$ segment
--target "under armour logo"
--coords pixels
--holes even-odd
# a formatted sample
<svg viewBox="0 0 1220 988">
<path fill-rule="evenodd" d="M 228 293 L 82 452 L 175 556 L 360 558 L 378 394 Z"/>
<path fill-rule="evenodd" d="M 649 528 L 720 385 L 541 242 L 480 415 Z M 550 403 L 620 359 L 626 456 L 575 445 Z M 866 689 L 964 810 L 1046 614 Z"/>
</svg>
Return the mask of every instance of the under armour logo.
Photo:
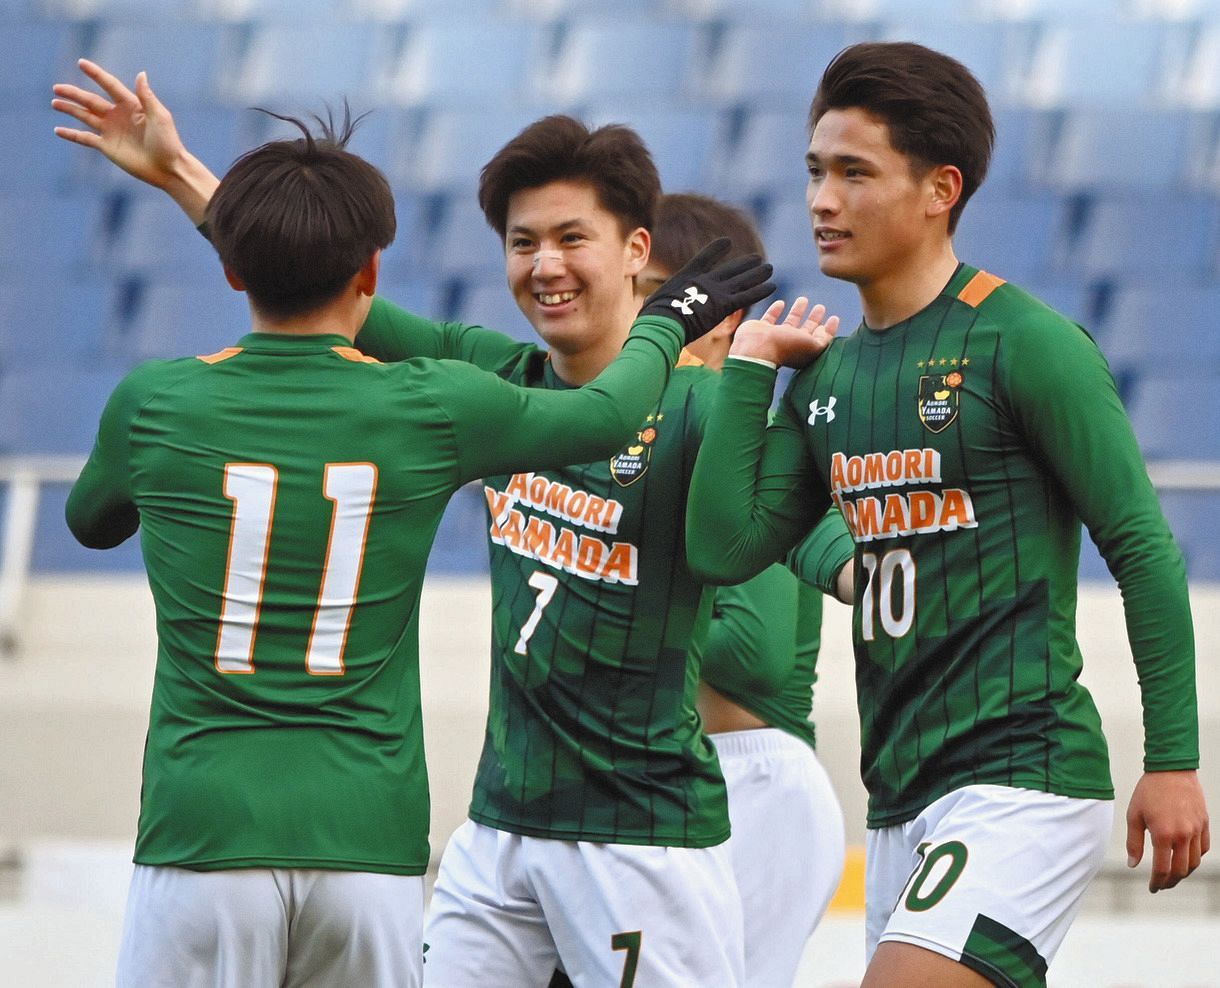
<svg viewBox="0 0 1220 988">
<path fill-rule="evenodd" d="M 835 418 L 834 408 L 838 398 L 832 395 L 829 399 L 826 405 L 820 405 L 816 399 L 809 404 L 810 414 L 807 421 L 811 425 L 816 425 L 819 416 L 824 414 L 827 423 L 832 422 Z"/>
<path fill-rule="evenodd" d="M 687 288 L 685 298 L 681 299 L 675 299 L 671 301 L 671 307 L 678 308 L 683 315 L 690 315 L 694 312 L 691 307 L 692 303 L 704 304 L 708 301 L 708 296 L 699 292 L 696 287 L 692 286 Z"/>
</svg>

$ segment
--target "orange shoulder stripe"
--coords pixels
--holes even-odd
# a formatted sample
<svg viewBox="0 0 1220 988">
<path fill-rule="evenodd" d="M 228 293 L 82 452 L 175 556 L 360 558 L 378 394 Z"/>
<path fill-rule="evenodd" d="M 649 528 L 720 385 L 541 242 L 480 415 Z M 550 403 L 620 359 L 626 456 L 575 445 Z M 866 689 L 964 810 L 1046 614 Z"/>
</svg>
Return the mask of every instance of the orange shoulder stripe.
<svg viewBox="0 0 1220 988">
<path fill-rule="evenodd" d="M 684 347 L 681 351 L 675 367 L 694 366 L 703 366 L 704 362 Z"/>
<path fill-rule="evenodd" d="M 958 298 L 966 304 L 976 308 L 999 287 L 1007 282 L 1003 279 L 981 270 L 976 273 L 959 294 Z"/>
<path fill-rule="evenodd" d="M 333 346 L 331 349 L 343 358 L 353 362 L 362 363 L 381 363 L 378 359 L 365 354 L 353 347 L 337 346 Z"/>
<path fill-rule="evenodd" d="M 197 359 L 207 364 L 215 364 L 228 359 L 238 354 L 243 351 L 243 347 L 227 347 L 217 352 L 207 355 L 203 355 L 197 356 Z"/>
</svg>

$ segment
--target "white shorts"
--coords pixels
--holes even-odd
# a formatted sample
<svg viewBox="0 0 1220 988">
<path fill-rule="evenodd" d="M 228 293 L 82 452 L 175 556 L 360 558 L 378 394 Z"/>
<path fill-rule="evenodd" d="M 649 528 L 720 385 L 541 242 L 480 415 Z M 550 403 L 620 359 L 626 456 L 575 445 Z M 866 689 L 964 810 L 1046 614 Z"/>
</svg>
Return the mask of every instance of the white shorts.
<svg viewBox="0 0 1220 988">
<path fill-rule="evenodd" d="M 1113 823 L 1113 801 L 1065 797 L 1032 790 L 979 784 L 958 789 L 931 804 L 913 821 L 868 832 L 866 855 L 866 906 L 867 952 L 870 959 L 880 941 L 899 941 L 913 944 L 955 959 L 1002 985 L 1045 984 L 1046 971 L 1078 911 L 1084 891 L 1100 867 Z"/>
<path fill-rule="evenodd" d="M 136 864 L 131 881 L 116 978 L 119 988 L 253 988 L 358 985 L 374 988 L 417 988 L 422 982 L 423 877 L 311 869 L 237 869 L 206 872 Z"/>
<path fill-rule="evenodd" d="M 810 745 L 779 729 L 767 728 L 708 735 L 716 747 L 727 786 L 732 832 L 730 848 L 744 915 L 746 985 L 770 988 L 792 985 L 807 942 L 840 882 L 845 856 L 843 814 L 828 777 Z"/>
<path fill-rule="evenodd" d="M 428 988 L 470 988 L 475 985 L 546 986 L 557 968 L 564 970 L 576 988 L 637 985 L 658 988 L 699 985 L 732 988 L 743 983 L 742 917 L 727 844 L 699 849 L 567 841 L 515 835 L 467 820 L 452 836 L 444 852 L 427 919 L 424 976 Z"/>
</svg>

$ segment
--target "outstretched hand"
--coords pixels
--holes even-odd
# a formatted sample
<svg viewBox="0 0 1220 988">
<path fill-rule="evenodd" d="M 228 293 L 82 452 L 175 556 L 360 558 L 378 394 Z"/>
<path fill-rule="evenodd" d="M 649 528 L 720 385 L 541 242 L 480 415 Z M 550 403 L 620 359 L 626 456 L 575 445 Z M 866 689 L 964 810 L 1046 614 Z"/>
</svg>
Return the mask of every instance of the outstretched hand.
<svg viewBox="0 0 1220 988">
<path fill-rule="evenodd" d="M 1134 791 L 1126 814 L 1128 867 L 1137 867 L 1143 856 L 1146 830 L 1150 836 L 1153 849 L 1149 891 L 1154 892 L 1173 887 L 1195 870 L 1210 847 L 1210 828 L 1205 798 L 1196 771 L 1161 771 L 1144 773 Z"/>
<path fill-rule="evenodd" d="M 69 83 L 54 84 L 52 107 L 89 128 L 85 130 L 62 126 L 54 128 L 57 137 L 98 151 L 119 167 L 136 178 L 169 193 L 196 223 L 202 220 L 206 205 L 217 184 L 216 178 L 188 152 L 179 135 L 170 112 L 154 93 L 143 71 L 136 77 L 134 93 L 117 78 L 92 61 L 80 59 L 78 64 L 84 74 L 104 92 L 104 96 Z"/>
<path fill-rule="evenodd" d="M 797 298 L 783 319 L 786 303 L 779 299 L 772 303 L 760 319 L 743 322 L 736 332 L 730 355 L 763 359 L 775 364 L 798 368 L 806 366 L 818 357 L 831 343 L 837 331 L 840 321 L 838 316 L 826 317 L 826 306 L 819 304 L 809 308 L 809 299 L 803 296 Z"/>
</svg>

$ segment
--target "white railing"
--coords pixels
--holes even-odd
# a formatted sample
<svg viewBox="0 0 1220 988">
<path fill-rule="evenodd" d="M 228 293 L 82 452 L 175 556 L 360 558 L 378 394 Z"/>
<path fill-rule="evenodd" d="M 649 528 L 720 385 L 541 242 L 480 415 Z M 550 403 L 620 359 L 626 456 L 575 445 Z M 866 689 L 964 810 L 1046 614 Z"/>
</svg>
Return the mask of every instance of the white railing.
<svg viewBox="0 0 1220 988">
<path fill-rule="evenodd" d="M 84 457 L 66 456 L 0 457 L 0 484 L 8 486 L 8 496 L 0 542 L 0 656 L 11 656 L 17 652 L 16 628 L 25 586 L 29 575 L 40 492 L 43 484 L 70 484 L 75 481 L 84 463 Z M 1151 478 L 1159 490 L 1220 490 L 1220 462 L 1198 461 L 1161 461 L 1148 464 Z"/>
</svg>

